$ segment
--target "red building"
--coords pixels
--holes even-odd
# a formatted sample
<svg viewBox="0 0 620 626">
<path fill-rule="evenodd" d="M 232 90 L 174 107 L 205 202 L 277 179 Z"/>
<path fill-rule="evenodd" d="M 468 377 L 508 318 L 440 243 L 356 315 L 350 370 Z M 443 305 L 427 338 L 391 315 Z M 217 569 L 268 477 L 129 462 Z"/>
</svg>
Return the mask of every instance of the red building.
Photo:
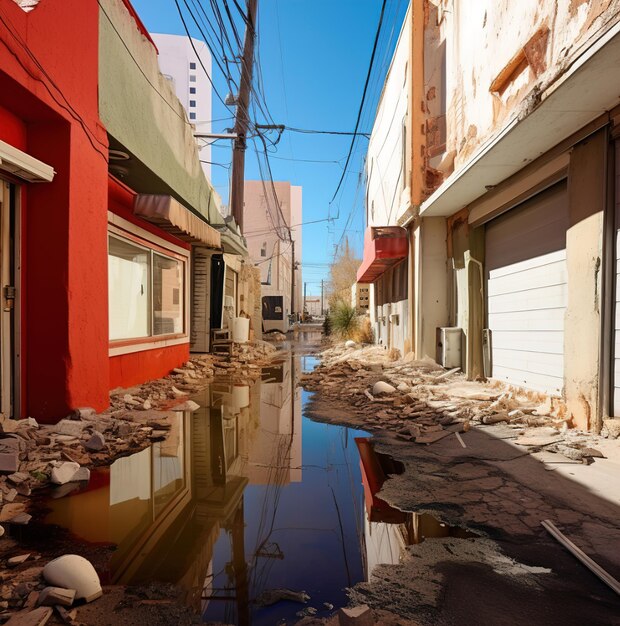
<svg viewBox="0 0 620 626">
<path fill-rule="evenodd" d="M 177 159 L 188 172 L 186 182 L 181 169 L 171 183 L 161 174 L 162 166 L 149 161 L 148 149 L 140 148 L 130 132 L 124 140 L 121 108 L 117 123 L 103 124 L 103 116 L 112 121 L 110 88 L 100 82 L 108 61 L 119 49 L 130 53 L 114 72 L 121 88 L 128 92 L 127 116 L 140 115 L 146 124 L 157 125 L 149 116 L 149 102 L 144 102 L 145 110 L 134 112 L 123 73 L 139 70 L 153 83 L 158 80 L 157 51 L 127 0 L 43 0 L 28 13 L 13 0 L 0 0 L 0 273 L 1 277 L 0 338 L 1 410 L 4 417 L 33 417 L 42 421 L 56 421 L 78 406 L 91 406 L 100 411 L 108 405 L 110 388 L 135 384 L 163 375 L 189 358 L 189 299 L 192 243 L 216 250 L 221 247 L 219 231 L 209 225 L 213 191 L 205 180 L 195 183 L 199 164 L 189 124 L 176 111 L 173 117 L 181 132 L 169 140 L 171 155 L 182 150 L 185 159 Z M 102 33 L 118 32 L 118 47 L 101 59 Z M 154 97 L 169 98 L 168 109 L 177 106 L 162 86 Z M 163 152 L 155 129 L 153 153 Z"/>
</svg>

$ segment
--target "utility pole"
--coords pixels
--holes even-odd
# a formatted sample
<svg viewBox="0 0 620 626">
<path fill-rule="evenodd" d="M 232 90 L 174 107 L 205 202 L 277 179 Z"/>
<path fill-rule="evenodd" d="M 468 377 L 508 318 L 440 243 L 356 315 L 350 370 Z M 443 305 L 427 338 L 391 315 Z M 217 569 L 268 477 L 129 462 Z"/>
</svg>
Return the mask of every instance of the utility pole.
<svg viewBox="0 0 620 626">
<path fill-rule="evenodd" d="M 257 4 L 258 0 L 247 0 L 248 13 L 244 41 L 241 69 L 239 93 L 237 99 L 236 119 L 234 129 L 235 136 L 233 150 L 230 201 L 232 215 L 243 235 L 244 182 L 246 138 L 249 122 L 249 107 L 253 70 L 253 64 L 256 27 Z"/>
<path fill-rule="evenodd" d="M 295 306 L 295 245 L 295 241 L 291 237 L 291 312 L 290 310 L 292 316 L 294 314 Z"/>
<path fill-rule="evenodd" d="M 321 283 L 321 315 L 325 314 L 324 313 L 324 281 L 322 278 Z"/>
<path fill-rule="evenodd" d="M 307 282 L 304 281 L 304 286 L 303 305 L 303 309 L 302 314 L 305 312 L 306 308 L 306 298 Z"/>
</svg>

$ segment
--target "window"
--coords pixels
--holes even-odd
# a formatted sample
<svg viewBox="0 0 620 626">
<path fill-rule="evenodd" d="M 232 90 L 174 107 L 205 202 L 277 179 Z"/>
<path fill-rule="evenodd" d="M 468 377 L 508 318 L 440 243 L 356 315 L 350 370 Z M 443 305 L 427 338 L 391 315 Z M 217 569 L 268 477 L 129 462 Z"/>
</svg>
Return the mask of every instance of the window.
<svg viewBox="0 0 620 626">
<path fill-rule="evenodd" d="M 196 118 L 196 113 L 194 112 L 190 112 L 189 115 L 189 119 L 191 120 L 195 120 Z"/>
<path fill-rule="evenodd" d="M 196 94 L 196 87 L 190 87 L 189 91 L 191 95 L 192 94 Z"/>
<path fill-rule="evenodd" d="M 196 63 L 194 62 L 190 62 L 190 65 L 189 63 L 190 70 L 196 70 Z"/>
<path fill-rule="evenodd" d="M 151 249 L 147 243 L 141 245 L 112 234 L 109 238 L 108 266 L 109 298 L 109 341 L 136 339 L 185 333 L 185 260 Z"/>
<path fill-rule="evenodd" d="M 189 82 L 193 83 L 196 82 L 196 75 L 192 74 L 190 74 L 189 78 Z"/>
<path fill-rule="evenodd" d="M 183 333 L 183 308 L 179 299 L 179 293 L 183 284 L 183 263 L 179 260 L 167 257 L 158 253 L 153 253 L 152 261 L 153 271 L 153 335 L 178 334 Z"/>
<path fill-rule="evenodd" d="M 196 101 L 194 100 L 190 100 L 189 102 L 189 106 L 192 107 L 196 107 Z"/>
</svg>

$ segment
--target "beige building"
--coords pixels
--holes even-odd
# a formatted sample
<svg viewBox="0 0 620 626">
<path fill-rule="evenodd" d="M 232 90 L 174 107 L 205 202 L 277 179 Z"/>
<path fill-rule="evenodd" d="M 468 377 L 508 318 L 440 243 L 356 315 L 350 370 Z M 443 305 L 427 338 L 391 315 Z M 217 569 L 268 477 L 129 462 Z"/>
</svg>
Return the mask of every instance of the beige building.
<svg viewBox="0 0 620 626">
<path fill-rule="evenodd" d="M 286 182 L 274 182 L 272 186 L 268 181 L 245 181 L 244 202 L 244 234 L 246 238 L 250 258 L 255 265 L 260 268 L 263 298 L 278 295 L 282 296 L 285 316 L 293 315 L 297 320 L 303 310 L 301 258 L 302 258 L 302 188 Z M 294 291 L 291 287 L 294 278 Z M 293 264 L 295 268 L 292 275 Z"/>
<path fill-rule="evenodd" d="M 364 266 L 368 275 L 393 254 L 395 264 L 404 252 L 390 250 L 379 227 L 405 228 L 408 242 L 406 347 L 419 357 L 438 357 L 438 328 L 459 328 L 462 339 L 462 367 L 471 379 L 481 375 L 550 396 L 579 427 L 598 430 L 606 416 L 620 415 L 620 391 L 613 382 L 620 379 L 620 359 L 616 359 L 617 229 L 615 182 L 620 161 L 616 158 L 619 116 L 617 83 L 620 76 L 620 2 L 592 3 L 563 0 L 523 0 L 517 8 L 507 0 L 484 0 L 466 5 L 455 0 L 412 0 L 382 98 L 399 120 L 403 97 L 413 104 L 407 107 L 401 132 L 405 138 L 402 164 L 392 163 L 379 182 L 395 180 L 400 165 L 405 182 L 392 185 L 396 199 L 388 224 L 372 224 L 372 205 L 368 206 L 371 243 L 365 251 Z M 376 138 L 392 142 L 389 126 Z M 373 134 L 381 128 L 381 105 Z M 400 96 L 392 89 L 400 81 Z"/>
</svg>

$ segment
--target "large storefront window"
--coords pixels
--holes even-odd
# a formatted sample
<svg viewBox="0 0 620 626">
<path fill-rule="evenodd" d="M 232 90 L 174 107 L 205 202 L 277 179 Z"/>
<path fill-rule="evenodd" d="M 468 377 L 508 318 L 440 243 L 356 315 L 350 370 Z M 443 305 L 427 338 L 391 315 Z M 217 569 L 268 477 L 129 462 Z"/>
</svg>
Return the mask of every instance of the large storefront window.
<svg viewBox="0 0 620 626">
<path fill-rule="evenodd" d="M 149 248 L 147 241 L 143 246 L 115 235 L 109 235 L 109 337 L 111 341 L 147 338 L 152 336 L 175 335 L 184 333 L 185 305 L 185 261 Z"/>
</svg>

